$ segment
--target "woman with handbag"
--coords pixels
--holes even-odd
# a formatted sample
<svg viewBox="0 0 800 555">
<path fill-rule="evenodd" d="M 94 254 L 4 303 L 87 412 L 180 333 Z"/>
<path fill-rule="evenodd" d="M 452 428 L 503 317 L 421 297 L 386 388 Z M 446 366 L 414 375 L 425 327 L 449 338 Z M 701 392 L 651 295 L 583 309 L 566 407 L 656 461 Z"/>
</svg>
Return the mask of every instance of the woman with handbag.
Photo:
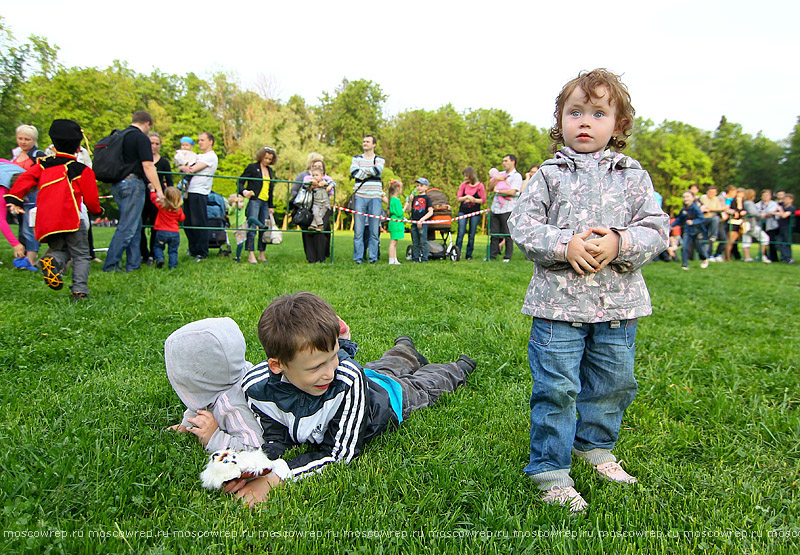
<svg viewBox="0 0 800 555">
<path fill-rule="evenodd" d="M 258 150 L 255 156 L 256 162 L 247 166 L 238 181 L 238 189 L 240 194 L 249 200 L 246 211 L 246 217 L 258 220 L 263 225 L 269 221 L 269 216 L 274 213 L 273 199 L 274 185 L 274 171 L 272 167 L 278 162 L 276 152 L 272 147 L 264 146 Z M 257 260 L 255 254 L 255 243 L 256 229 L 252 226 L 247 233 L 245 248 L 249 253 L 249 264 L 256 264 L 260 261 L 266 263 L 265 250 L 266 242 L 262 240 L 263 230 L 259 232 L 259 255 Z"/>
<path fill-rule="evenodd" d="M 331 215 L 332 211 L 328 206 L 327 209 L 322 215 L 322 225 L 314 230 L 304 231 L 302 235 L 304 251 L 308 262 L 311 263 L 324 262 L 329 255 L 330 247 Z M 312 182 L 307 183 L 310 189 L 311 194 L 317 196 L 327 194 L 331 201 L 334 193 L 335 184 L 332 180 L 327 182 L 328 186 L 333 186 L 326 192 L 324 185 L 316 185 Z M 327 177 L 325 164 L 323 160 L 315 160 L 311 165 L 310 171 L 320 170 L 323 176 Z"/>
</svg>

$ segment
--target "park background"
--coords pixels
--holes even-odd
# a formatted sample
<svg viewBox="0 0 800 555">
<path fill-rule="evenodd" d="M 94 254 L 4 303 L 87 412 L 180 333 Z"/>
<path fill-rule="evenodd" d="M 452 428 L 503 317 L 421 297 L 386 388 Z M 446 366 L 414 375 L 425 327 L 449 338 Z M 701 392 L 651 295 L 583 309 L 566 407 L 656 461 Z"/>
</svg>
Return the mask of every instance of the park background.
<svg viewBox="0 0 800 555">
<path fill-rule="evenodd" d="M 377 153 L 386 159 L 385 182 L 396 177 L 406 184 L 404 194 L 410 194 L 412 181 L 423 175 L 454 200 L 464 167 L 472 165 L 486 184 L 490 167 L 499 167 L 504 153 L 516 153 L 520 172 L 549 158 L 548 128 L 515 119 L 500 106 L 457 110 L 451 102 L 432 109 L 404 109 L 392 114 L 385 109 L 390 96 L 379 83 L 369 79 L 345 79 L 316 98 L 304 98 L 297 94 L 280 99 L 275 81 L 261 74 L 250 87 L 243 87 L 237 74 L 223 68 L 214 72 L 170 74 L 155 68 L 148 74 L 132 70 L 125 61 L 114 60 L 108 67 L 66 66 L 59 61 L 59 48 L 44 36 L 15 37 L 11 24 L 0 18 L 0 48 L 7 54 L 0 59 L 0 152 L 10 152 L 14 143 L 14 128 L 21 123 L 33 124 L 40 130 L 40 147 L 48 145 L 47 129 L 54 118 L 72 118 L 81 124 L 91 147 L 113 129 L 126 127 L 134 110 L 147 109 L 155 119 L 155 130 L 163 137 L 162 155 L 171 160 L 182 136 L 208 131 L 216 136 L 215 151 L 219 157 L 218 175 L 239 176 L 260 146 L 268 145 L 277 149 L 276 177 L 288 181 L 304 169 L 307 155 L 312 151 L 324 154 L 329 174 L 339 183 L 338 198 L 345 198 L 354 187 L 348 171 L 352 156 L 360 153 L 364 133 L 378 137 Z M 663 195 L 665 208 L 671 213 L 680 206 L 680 194 L 691 184 L 697 184 L 703 192 L 708 185 L 779 189 L 800 193 L 800 117 L 796 112 L 786 116 L 786 127 L 793 129 L 787 137 L 776 138 L 744 132 L 743 126 L 719 112 L 716 129 L 702 129 L 689 122 L 666 119 L 656 123 L 640 110 L 626 153 L 639 160 L 652 177 L 655 189 Z M 279 222 L 285 212 L 288 188 L 276 188 L 276 208 Z M 215 179 L 214 190 L 226 196 L 235 188 L 235 180 Z M 321 61 L 312 62 L 308 77 L 313 78 Z M 633 91 L 633 106 L 646 103 Z M 109 200 L 105 205 L 112 217 L 116 208 Z M 546 97 L 554 99 L 559 89 L 554 87 Z M 711 103 L 702 112 L 714 112 L 717 106 Z M 480 81 L 465 81 L 465 87 L 472 88 Z M 488 86 L 501 89 L 495 80 Z M 780 98 L 780 88 L 772 87 Z"/>
<path fill-rule="evenodd" d="M 537 493 L 521 470 L 527 460 L 529 375 L 526 351 L 530 320 L 518 312 L 533 268 L 517 254 L 509 264 L 475 262 L 356 266 L 348 262 L 353 236 L 338 231 L 335 265 L 307 265 L 297 233 L 286 233 L 283 245 L 268 247 L 268 265 L 235 265 L 220 256 L 199 264 L 183 255 L 175 272 L 148 267 L 128 275 L 91 272 L 92 295 L 86 303 L 69 303 L 67 291 L 51 292 L 36 274 L 8 269 L 12 249 L 0 244 L 6 299 L 0 324 L 0 451 L 2 553 L 71 553 L 288 552 L 674 553 L 796 553 L 800 545 L 798 440 L 800 435 L 797 294 L 800 283 L 795 266 L 730 263 L 681 273 L 678 264 L 656 263 L 643 269 L 653 298 L 654 315 L 640 321 L 637 343 L 639 395 L 627 414 L 618 452 L 643 484 L 626 489 L 598 482 L 587 468 L 576 466 L 575 475 L 592 508 L 577 518 L 536 501 Z M 269 502 L 253 511 L 200 488 L 197 476 L 207 458 L 192 438 L 163 432 L 183 411 L 163 372 L 163 340 L 189 320 L 231 315 L 243 329 L 251 362 L 262 358 L 254 323 L 274 296 L 304 289 L 323 295 L 353 327 L 362 362 L 376 358 L 397 334 L 411 334 L 422 351 L 443 362 L 466 352 L 480 363 L 466 387 L 410 419 L 398 431 L 375 440 L 358 460 L 274 493 Z M 261 88 L 242 85 L 234 72 L 135 71 L 126 61 L 94 66 L 61 63 L 56 43 L 43 37 L 15 36 L 3 20 L 0 150 L 9 152 L 18 122 L 37 125 L 44 144 L 51 119 L 67 116 L 81 122 L 92 144 L 112 129 L 126 126 L 134 109 L 150 110 L 170 159 L 178 137 L 206 130 L 216 134 L 221 174 L 237 175 L 260 145 L 279 149 L 278 178 L 293 178 L 311 150 L 323 153 L 344 193 L 352 186 L 346 171 L 365 131 L 376 135 L 390 175 L 409 183 L 424 174 L 453 194 L 466 164 L 476 166 L 482 179 L 507 151 L 519 154 L 521 167 L 547 157 L 546 122 L 528 123 L 502 107 L 464 108 L 459 100 L 425 108 L 386 110 L 390 95 L 375 78 L 340 79 L 322 95 L 277 95 L 267 79 Z M 690 183 L 797 189 L 800 142 L 796 110 L 789 113 L 786 137 L 749 132 L 710 103 L 696 109 L 713 113 L 717 126 L 654 118 L 633 90 L 640 117 L 628 152 L 641 160 L 668 204 Z M 513 73 L 549 71 L 543 59 L 559 56 L 557 47 L 541 43 L 538 58 Z M 742 40 L 765 66 L 779 59 Z M 741 77 L 727 67 L 724 78 L 733 96 Z M 114 229 L 97 227 L 98 244 L 107 244 Z M 514 20 L 520 32 L 549 22 Z M 765 112 L 782 103 L 764 94 L 760 108 Z M 177 35 L 194 37 L 183 21 L 174 20 Z M 768 29 L 794 23 L 786 11 Z M 581 12 L 579 19 L 586 26 L 600 15 Z M 366 36 L 367 43 L 385 42 L 394 35 Z M 499 69 L 488 66 L 476 74 L 481 81 Z M 214 188 L 226 193 L 232 181 L 219 179 Z M 773 14 L 762 4 L 752 22 Z M 320 61 L 304 61 L 310 78 Z M 542 105 L 551 112 L 556 86 Z M 600 64 L 570 68 L 568 77 Z"/>
</svg>

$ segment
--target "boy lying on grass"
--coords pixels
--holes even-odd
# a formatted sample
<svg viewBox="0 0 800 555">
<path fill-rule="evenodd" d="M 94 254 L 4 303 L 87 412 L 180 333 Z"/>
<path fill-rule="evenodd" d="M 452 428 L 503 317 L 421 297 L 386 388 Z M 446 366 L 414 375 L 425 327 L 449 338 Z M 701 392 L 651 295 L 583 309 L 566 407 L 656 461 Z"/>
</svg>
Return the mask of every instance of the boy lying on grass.
<svg viewBox="0 0 800 555">
<path fill-rule="evenodd" d="M 376 360 L 362 368 L 353 358 L 358 348 L 350 338 L 350 329 L 336 314 L 330 304 L 314 294 L 302 292 L 276 298 L 261 315 L 257 333 L 268 358 L 245 373 L 241 386 L 263 433 L 261 449 L 277 463 L 270 474 L 249 481 L 241 479 L 228 482 L 224 490 L 248 501 L 251 506 L 264 500 L 271 489 L 283 482 L 297 480 L 322 470 L 331 463 L 352 460 L 372 438 L 397 426 L 414 410 L 434 404 L 443 393 L 455 390 L 476 367 L 475 361 L 463 354 L 455 363 L 431 364 L 417 349 L 409 336 L 398 336 L 393 347 Z M 289 448 L 308 443 L 312 448 L 284 463 L 282 457 Z M 204 412 L 203 434 L 195 434 L 202 439 L 217 425 L 213 414 Z M 203 346 L 199 344 L 195 354 L 200 361 Z"/>
</svg>

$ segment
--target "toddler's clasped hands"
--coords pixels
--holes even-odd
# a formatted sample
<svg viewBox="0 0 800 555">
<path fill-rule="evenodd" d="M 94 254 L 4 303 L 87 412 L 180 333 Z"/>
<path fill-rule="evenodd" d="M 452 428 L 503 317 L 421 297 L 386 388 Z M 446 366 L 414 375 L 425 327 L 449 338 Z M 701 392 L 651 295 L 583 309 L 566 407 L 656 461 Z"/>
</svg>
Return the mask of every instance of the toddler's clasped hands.
<svg viewBox="0 0 800 555">
<path fill-rule="evenodd" d="M 578 275 L 583 275 L 587 272 L 596 273 L 600 271 L 618 256 L 620 238 L 617 232 L 604 227 L 594 227 L 581 233 L 574 235 L 567 245 L 566 259 Z M 599 238 L 587 239 L 593 233 L 601 236 Z"/>
</svg>

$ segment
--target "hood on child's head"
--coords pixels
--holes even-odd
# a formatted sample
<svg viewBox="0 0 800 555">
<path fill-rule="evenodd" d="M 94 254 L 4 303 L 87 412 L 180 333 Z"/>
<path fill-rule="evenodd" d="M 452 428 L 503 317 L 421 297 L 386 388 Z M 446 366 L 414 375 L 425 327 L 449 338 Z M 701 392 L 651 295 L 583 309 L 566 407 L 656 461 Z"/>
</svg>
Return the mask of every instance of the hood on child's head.
<svg viewBox="0 0 800 555">
<path fill-rule="evenodd" d="M 168 379 L 184 404 L 188 407 L 205 408 L 213 404 L 220 395 L 233 386 L 237 387 L 244 373 L 251 365 L 245 361 L 246 351 L 245 340 L 237 324 L 230 318 L 209 318 L 187 324 L 172 333 L 165 342 L 165 362 Z"/>
</svg>

